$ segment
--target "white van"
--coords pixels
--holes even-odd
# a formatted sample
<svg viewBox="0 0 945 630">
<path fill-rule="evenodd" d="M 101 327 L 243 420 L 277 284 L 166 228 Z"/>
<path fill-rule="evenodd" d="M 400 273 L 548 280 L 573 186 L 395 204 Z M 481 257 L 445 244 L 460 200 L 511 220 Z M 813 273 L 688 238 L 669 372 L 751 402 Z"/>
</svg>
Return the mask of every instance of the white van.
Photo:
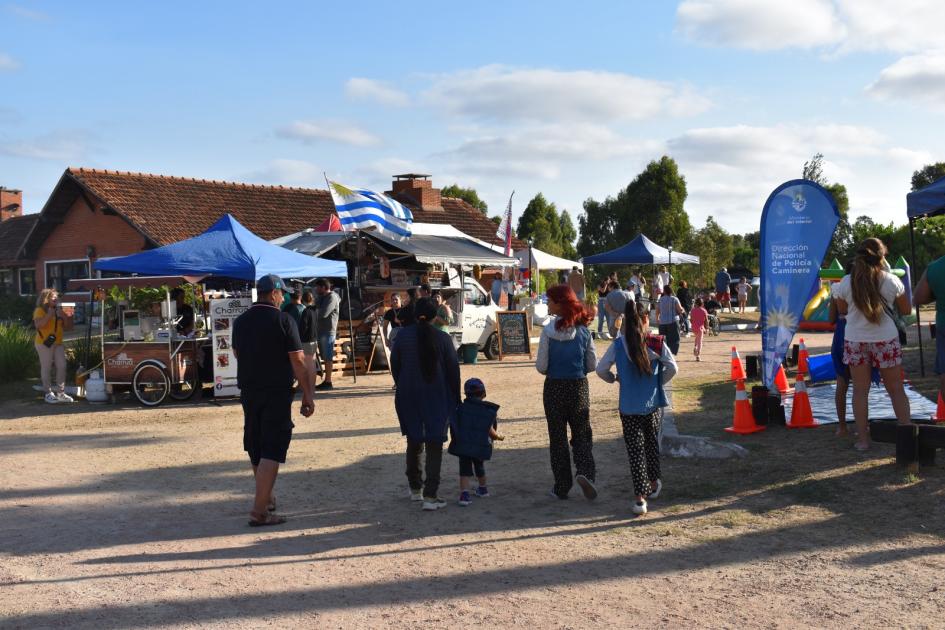
<svg viewBox="0 0 945 630">
<path fill-rule="evenodd" d="M 498 358 L 498 340 L 496 332 L 496 313 L 501 309 L 493 300 L 491 294 L 487 291 L 472 277 L 465 277 L 462 295 L 447 296 L 447 300 L 454 312 L 455 322 L 449 328 L 449 332 L 457 345 L 476 344 L 489 360 Z"/>
</svg>

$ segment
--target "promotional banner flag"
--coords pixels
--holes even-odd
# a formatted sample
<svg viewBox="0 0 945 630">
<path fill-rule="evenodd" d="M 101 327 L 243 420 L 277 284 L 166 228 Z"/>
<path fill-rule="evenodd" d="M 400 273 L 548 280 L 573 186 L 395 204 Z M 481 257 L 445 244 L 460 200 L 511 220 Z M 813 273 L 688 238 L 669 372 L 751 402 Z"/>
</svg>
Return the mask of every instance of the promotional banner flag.
<svg viewBox="0 0 945 630">
<path fill-rule="evenodd" d="M 773 191 L 765 204 L 761 220 L 760 233 L 761 250 L 760 255 L 761 291 L 760 299 L 763 349 L 763 383 L 770 388 L 796 331 L 804 310 L 819 280 L 818 272 L 839 220 L 839 212 L 831 193 L 814 182 L 802 179 L 786 182 Z"/>
<path fill-rule="evenodd" d="M 496 236 L 503 239 L 504 249 L 504 256 L 511 256 L 512 222 L 512 199 L 514 196 L 514 190 L 510 197 L 507 208 L 498 228 Z"/>
</svg>

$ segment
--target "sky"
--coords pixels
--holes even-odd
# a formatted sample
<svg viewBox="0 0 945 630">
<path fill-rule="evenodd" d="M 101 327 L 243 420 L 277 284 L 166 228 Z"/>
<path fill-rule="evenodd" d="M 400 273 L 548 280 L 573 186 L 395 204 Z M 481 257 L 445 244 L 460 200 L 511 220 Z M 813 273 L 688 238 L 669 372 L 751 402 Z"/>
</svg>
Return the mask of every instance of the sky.
<svg viewBox="0 0 945 630">
<path fill-rule="evenodd" d="M 688 185 L 687 212 L 697 228 L 710 216 L 731 232 L 757 231 L 765 199 L 781 182 L 800 177 L 804 161 L 822 152 L 826 179 L 847 186 L 853 218 L 864 214 L 880 222 L 905 223 L 905 198 L 914 169 L 945 159 L 945 3 L 935 0 L 708 0 L 565 3 L 553 0 L 497 3 L 392 2 L 326 3 L 296 2 L 0 2 L 0 186 L 23 189 L 26 212 L 39 212 L 65 168 L 74 166 L 265 184 L 325 188 L 323 173 L 348 185 L 388 190 L 394 173 L 430 173 L 436 188 L 452 184 L 475 188 L 497 215 L 515 190 L 515 216 L 538 191 L 576 218 L 585 199 L 617 195 L 649 162 L 667 154 L 677 161 Z"/>
</svg>

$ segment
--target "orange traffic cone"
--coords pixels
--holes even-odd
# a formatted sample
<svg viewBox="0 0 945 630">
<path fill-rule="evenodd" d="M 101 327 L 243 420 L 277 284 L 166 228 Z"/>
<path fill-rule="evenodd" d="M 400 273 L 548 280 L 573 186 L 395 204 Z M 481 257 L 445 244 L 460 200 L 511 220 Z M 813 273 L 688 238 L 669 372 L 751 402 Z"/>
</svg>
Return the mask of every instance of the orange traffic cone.
<svg viewBox="0 0 945 630">
<path fill-rule="evenodd" d="M 818 426 L 813 417 L 809 399 L 803 374 L 798 373 L 795 388 L 791 418 L 786 428 L 808 428 Z"/>
<path fill-rule="evenodd" d="M 733 426 L 723 429 L 727 432 L 741 434 L 748 434 L 765 430 L 766 427 L 756 425 L 747 393 L 744 386 L 744 380 L 738 379 L 736 387 L 736 396 L 734 410 Z"/>
<path fill-rule="evenodd" d="M 808 364 L 809 355 L 803 337 L 799 341 L 799 349 L 797 370 L 798 374 L 802 374 L 806 375 L 809 371 Z"/>
<path fill-rule="evenodd" d="M 945 421 L 945 401 L 940 390 L 938 397 L 937 405 L 937 409 L 935 419 L 937 422 L 941 422 Z"/>
<path fill-rule="evenodd" d="M 775 385 L 780 393 L 784 394 L 788 392 L 789 388 L 786 376 L 783 365 L 781 365 L 776 375 L 775 381 Z"/>
<path fill-rule="evenodd" d="M 743 380 L 747 379 L 744 367 L 737 350 L 735 346 L 732 347 L 731 364 L 731 380 L 735 381 Z"/>
</svg>

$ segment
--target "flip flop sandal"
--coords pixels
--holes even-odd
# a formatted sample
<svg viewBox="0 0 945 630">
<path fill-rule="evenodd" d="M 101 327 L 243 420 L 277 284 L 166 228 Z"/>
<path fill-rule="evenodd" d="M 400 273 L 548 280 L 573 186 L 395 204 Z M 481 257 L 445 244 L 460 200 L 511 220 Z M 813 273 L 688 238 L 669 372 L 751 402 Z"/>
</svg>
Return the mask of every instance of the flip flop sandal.
<svg viewBox="0 0 945 630">
<path fill-rule="evenodd" d="M 267 513 L 263 519 L 256 519 L 254 514 L 247 524 L 251 527 L 261 527 L 279 525 L 285 523 L 287 519 L 283 516 L 270 513 Z"/>
<path fill-rule="evenodd" d="M 271 513 L 275 512 L 277 508 L 277 505 L 275 496 L 271 496 L 271 500 L 267 507 L 267 512 Z"/>
</svg>

